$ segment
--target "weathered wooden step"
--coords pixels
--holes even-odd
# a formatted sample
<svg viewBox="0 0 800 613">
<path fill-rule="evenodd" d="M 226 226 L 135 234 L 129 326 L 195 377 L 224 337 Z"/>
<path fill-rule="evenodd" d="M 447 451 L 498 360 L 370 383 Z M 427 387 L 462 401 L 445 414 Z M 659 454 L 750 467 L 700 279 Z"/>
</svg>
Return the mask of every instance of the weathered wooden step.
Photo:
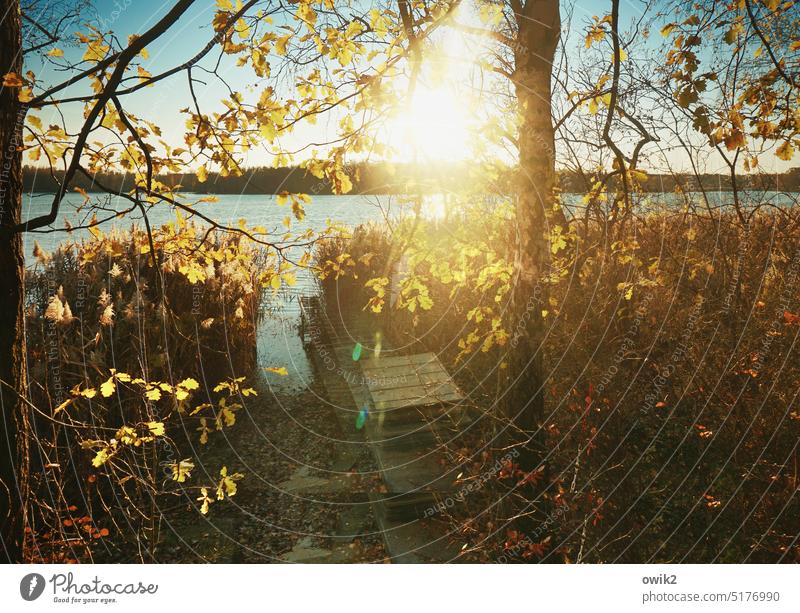
<svg viewBox="0 0 800 613">
<path fill-rule="evenodd" d="M 389 493 L 381 495 L 386 517 L 391 521 L 408 522 L 431 517 L 436 513 L 438 501 L 442 498 L 441 494 L 433 492 L 413 492 L 409 493 Z"/>
<path fill-rule="evenodd" d="M 461 547 L 449 534 L 449 527 L 446 522 L 436 517 L 408 521 L 395 519 L 387 508 L 385 495 L 374 495 L 370 497 L 373 502 L 373 512 L 384 539 L 385 545 L 393 563 L 444 563 L 458 561 Z"/>
<path fill-rule="evenodd" d="M 442 457 L 435 444 L 406 446 L 389 443 L 369 443 L 388 491 L 394 493 L 433 492 L 448 492 L 455 489 L 458 471 L 444 466 L 441 461 Z"/>
</svg>

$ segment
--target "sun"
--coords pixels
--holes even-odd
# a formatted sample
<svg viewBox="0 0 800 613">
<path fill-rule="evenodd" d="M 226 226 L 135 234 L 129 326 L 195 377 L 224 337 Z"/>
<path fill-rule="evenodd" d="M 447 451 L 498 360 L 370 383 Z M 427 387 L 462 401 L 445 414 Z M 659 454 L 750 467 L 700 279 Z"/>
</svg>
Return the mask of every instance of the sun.
<svg viewBox="0 0 800 613">
<path fill-rule="evenodd" d="M 477 99 L 473 82 L 480 46 L 463 32 L 452 27 L 444 27 L 433 40 L 431 48 L 426 50 L 425 58 L 412 93 L 401 95 L 394 113 L 387 126 L 388 143 L 394 151 L 394 158 L 399 161 L 423 163 L 427 162 L 460 161 L 467 159 L 472 155 L 473 131 L 476 124 Z M 468 23 L 474 18 L 461 6 L 458 10 L 458 19 Z"/>
<path fill-rule="evenodd" d="M 389 141 L 399 160 L 413 162 L 458 161 L 468 157 L 470 148 L 469 126 L 470 122 L 468 104 L 451 83 L 446 82 L 434 88 L 421 84 L 414 93 L 411 101 L 397 112 L 388 127 Z"/>
</svg>

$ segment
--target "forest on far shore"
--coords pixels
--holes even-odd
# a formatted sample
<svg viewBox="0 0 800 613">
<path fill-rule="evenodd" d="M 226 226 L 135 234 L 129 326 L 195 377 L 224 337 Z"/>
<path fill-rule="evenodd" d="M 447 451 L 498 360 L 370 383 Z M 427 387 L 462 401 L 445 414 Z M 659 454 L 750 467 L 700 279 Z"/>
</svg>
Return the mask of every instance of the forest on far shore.
<svg viewBox="0 0 800 613">
<path fill-rule="evenodd" d="M 285 192 L 327 195 L 335 193 L 329 181 L 318 179 L 299 166 L 281 167 L 257 167 L 246 169 L 241 176 L 221 176 L 215 172 L 209 172 L 207 179 L 202 183 L 193 172 L 159 175 L 157 180 L 171 187 L 181 186 L 182 191 L 193 193 L 239 194 L 274 194 Z M 428 184 L 432 192 L 464 190 L 465 186 L 485 182 L 485 177 L 471 177 L 466 163 L 443 163 L 422 165 L 377 163 L 352 165 L 353 193 L 370 194 L 404 193 L 406 186 L 413 184 L 415 193 L 421 184 Z M 641 190 L 649 192 L 698 191 L 731 191 L 731 178 L 726 174 L 663 174 L 649 174 L 642 183 Z M 800 168 L 794 168 L 779 174 L 756 173 L 736 176 L 740 189 L 795 192 L 800 192 Z M 82 175 L 76 177 L 72 185 L 87 192 L 110 191 L 121 193 L 133 187 L 133 174 L 103 173 L 94 175 L 94 181 Z M 63 172 L 51 174 L 33 166 L 26 166 L 23 172 L 25 192 L 57 192 Z M 562 191 L 569 193 L 586 193 L 592 186 L 592 177 L 577 171 L 563 170 L 557 173 Z M 500 188 L 512 181 L 512 169 L 498 173 L 496 182 Z"/>
</svg>

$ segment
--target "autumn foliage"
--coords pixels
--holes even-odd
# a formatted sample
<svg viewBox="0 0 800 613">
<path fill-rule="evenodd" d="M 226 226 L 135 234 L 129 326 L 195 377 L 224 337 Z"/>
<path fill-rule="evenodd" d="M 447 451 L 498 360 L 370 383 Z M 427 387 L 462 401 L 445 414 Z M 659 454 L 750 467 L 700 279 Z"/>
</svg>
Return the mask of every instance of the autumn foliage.
<svg viewBox="0 0 800 613">
<path fill-rule="evenodd" d="M 206 514 L 211 503 L 234 495 L 241 474 L 222 466 L 216 481 L 192 474 L 197 454 L 218 431 L 233 426 L 244 399 L 257 393 L 244 382 L 254 369 L 255 335 L 262 293 L 274 274 L 251 265 L 256 262 L 268 263 L 266 254 L 241 237 L 212 234 L 200 242 L 201 230 L 193 225 L 175 223 L 156 230 L 151 241 L 143 230 L 96 232 L 92 240 L 65 244 L 50 255 L 35 247 L 36 264 L 28 274 L 28 362 L 33 383 L 31 402 L 35 408 L 36 469 L 32 492 L 40 503 L 32 506 L 29 549 L 35 559 L 50 561 L 85 559 L 102 551 L 101 560 L 131 542 L 147 551 L 158 544 L 157 516 L 165 500 L 174 497 Z M 99 538 L 106 541 L 100 550 L 95 547 Z"/>
</svg>

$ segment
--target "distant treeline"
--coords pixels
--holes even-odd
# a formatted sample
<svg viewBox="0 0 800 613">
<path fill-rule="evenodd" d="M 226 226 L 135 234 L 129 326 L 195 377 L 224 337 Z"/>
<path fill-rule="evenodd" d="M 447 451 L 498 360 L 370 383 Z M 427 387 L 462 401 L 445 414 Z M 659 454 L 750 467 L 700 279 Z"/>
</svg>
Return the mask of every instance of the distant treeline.
<svg viewBox="0 0 800 613">
<path fill-rule="evenodd" d="M 209 173 L 206 182 L 200 182 L 194 174 L 170 174 L 158 176 L 158 181 L 171 186 L 181 186 L 181 191 L 196 193 L 237 194 L 273 194 L 285 191 L 295 193 L 332 194 L 331 185 L 326 181 L 320 180 L 298 167 L 277 168 L 259 167 L 248 170 L 240 177 L 221 177 L 216 173 Z M 470 174 L 464 164 L 438 163 L 419 166 L 408 164 L 365 164 L 351 166 L 349 170 L 353 178 L 353 192 L 366 194 L 405 193 L 415 182 L 434 192 L 461 191 L 471 183 Z M 687 191 L 699 191 L 701 186 L 708 191 L 728 191 L 732 190 L 730 177 L 726 175 L 705 174 L 698 177 L 685 174 L 652 174 L 645 180 L 644 189 L 651 192 L 671 192 L 680 187 Z M 739 189 L 758 189 L 800 192 L 800 167 L 777 175 L 761 174 L 738 176 Z M 130 190 L 133 184 L 131 174 L 103 173 L 95 176 L 94 180 L 78 175 L 72 184 L 88 192 L 106 191 L 122 192 Z M 25 166 L 24 171 L 24 185 L 27 192 L 55 192 L 64 173 L 56 173 L 54 178 L 44 169 Z M 590 189 L 592 179 L 571 171 L 564 171 L 559 174 L 562 191 L 570 193 L 584 193 Z M 511 170 L 500 174 L 497 180 L 500 186 L 510 181 Z"/>
<path fill-rule="evenodd" d="M 326 180 L 320 180 L 300 167 L 273 168 L 269 167 L 259 167 L 246 170 L 242 176 L 221 177 L 218 173 L 209 172 L 205 181 L 201 183 L 194 173 L 157 175 L 157 180 L 172 187 L 179 186 L 183 192 L 217 194 L 274 194 L 282 192 L 305 193 L 316 195 L 333 193 L 331 184 Z M 354 193 L 403 193 L 407 191 L 412 177 L 434 191 L 463 189 L 465 185 L 463 166 L 441 163 L 414 169 L 409 165 L 370 164 L 350 165 L 347 170 L 352 180 Z M 130 190 L 134 184 L 132 174 L 112 173 L 99 173 L 93 180 L 81 175 L 75 177 L 73 185 L 88 192 L 107 191 L 120 192 Z M 56 173 L 54 177 L 41 168 L 24 167 L 24 185 L 27 192 L 55 192 L 58 188 L 58 181 L 63 177 L 63 173 Z"/>
<path fill-rule="evenodd" d="M 732 191 L 732 180 L 729 175 L 717 174 L 702 174 L 698 176 L 687 174 L 649 174 L 643 185 L 644 190 L 650 192 L 672 192 L 679 188 L 685 191 Z M 794 168 L 784 173 L 778 174 L 741 174 L 737 176 L 737 185 L 739 190 L 752 190 L 800 192 L 800 168 Z M 560 183 L 564 192 L 573 193 L 585 193 L 590 187 L 591 178 L 582 176 L 578 173 L 572 172 L 561 172 L 560 177 Z"/>
</svg>

